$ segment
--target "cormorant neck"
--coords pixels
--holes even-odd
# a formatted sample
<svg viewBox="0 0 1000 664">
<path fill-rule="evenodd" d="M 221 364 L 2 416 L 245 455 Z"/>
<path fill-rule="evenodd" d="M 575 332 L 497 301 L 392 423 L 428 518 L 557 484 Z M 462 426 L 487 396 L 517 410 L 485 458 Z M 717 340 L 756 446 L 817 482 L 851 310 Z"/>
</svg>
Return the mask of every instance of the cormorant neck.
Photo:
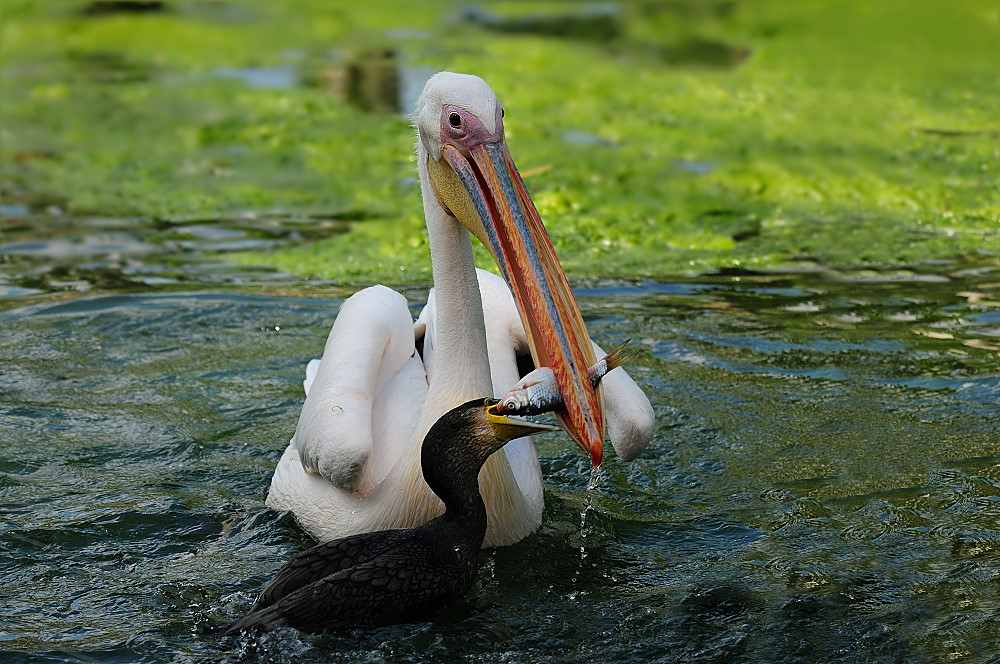
<svg viewBox="0 0 1000 664">
<path fill-rule="evenodd" d="M 421 461 L 424 478 L 430 488 L 445 503 L 444 519 L 460 526 L 480 546 L 485 535 L 487 520 L 486 507 L 479 490 L 478 475 L 487 458 L 503 444 L 497 440 L 495 446 L 483 444 L 481 437 L 486 434 L 491 442 L 495 440 L 484 417 L 483 399 L 478 399 L 458 407 L 444 414 L 432 427 L 424 439 L 421 452 Z"/>
</svg>

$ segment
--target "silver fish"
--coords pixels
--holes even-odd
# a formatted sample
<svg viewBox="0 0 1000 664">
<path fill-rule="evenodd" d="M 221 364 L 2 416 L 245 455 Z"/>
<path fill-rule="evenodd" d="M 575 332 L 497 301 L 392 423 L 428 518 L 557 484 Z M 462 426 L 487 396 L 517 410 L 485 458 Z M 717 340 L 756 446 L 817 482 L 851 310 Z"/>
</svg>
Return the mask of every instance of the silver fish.
<svg viewBox="0 0 1000 664">
<path fill-rule="evenodd" d="M 550 367 L 539 367 L 527 374 L 501 398 L 494 408 L 496 413 L 507 415 L 534 415 L 557 410 L 564 405 L 558 390 L 554 374 Z M 633 356 L 633 352 L 625 349 L 630 339 L 620 344 L 588 369 L 588 377 L 592 385 L 596 388 L 604 376 L 610 371 L 620 366 Z"/>
</svg>

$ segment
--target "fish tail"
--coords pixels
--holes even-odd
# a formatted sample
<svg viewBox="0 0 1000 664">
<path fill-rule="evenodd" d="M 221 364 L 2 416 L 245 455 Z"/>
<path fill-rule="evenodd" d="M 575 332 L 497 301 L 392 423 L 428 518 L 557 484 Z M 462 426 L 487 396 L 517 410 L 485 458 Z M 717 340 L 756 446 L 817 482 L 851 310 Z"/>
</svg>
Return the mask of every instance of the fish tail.
<svg viewBox="0 0 1000 664">
<path fill-rule="evenodd" d="M 595 389 L 606 374 L 616 368 L 621 366 L 635 355 L 635 352 L 630 349 L 626 349 L 626 346 L 632 339 L 627 339 L 602 358 L 588 369 L 588 376 Z"/>
<path fill-rule="evenodd" d="M 621 366 L 630 360 L 635 356 L 637 351 L 625 347 L 630 343 L 631 339 L 627 339 L 614 347 L 604 358 L 607 364 L 607 372 Z"/>
</svg>

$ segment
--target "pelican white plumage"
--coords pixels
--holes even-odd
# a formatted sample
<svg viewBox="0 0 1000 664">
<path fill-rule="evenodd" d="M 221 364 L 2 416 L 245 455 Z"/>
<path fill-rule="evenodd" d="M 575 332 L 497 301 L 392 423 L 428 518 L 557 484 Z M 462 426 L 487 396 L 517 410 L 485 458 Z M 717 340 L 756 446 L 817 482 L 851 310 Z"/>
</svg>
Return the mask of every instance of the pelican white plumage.
<svg viewBox="0 0 1000 664">
<path fill-rule="evenodd" d="M 451 408 L 472 399 L 502 394 L 518 380 L 517 355 L 530 352 L 538 365 L 553 366 L 567 409 L 561 421 L 580 446 L 599 464 L 604 433 L 600 400 L 584 378 L 596 356 L 567 282 L 505 145 L 501 108 L 492 90 L 479 77 L 443 72 L 429 79 L 412 116 L 418 131 L 418 166 L 432 259 L 434 289 L 415 324 L 403 296 L 381 285 L 364 289 L 343 303 L 328 338 L 322 360 L 309 363 L 305 385 L 307 394 L 296 431 L 276 468 L 266 504 L 274 509 L 291 511 L 306 531 L 321 541 L 373 530 L 419 525 L 440 513 L 443 505 L 422 480 L 419 445 L 432 424 Z M 488 527 L 484 547 L 515 543 L 538 528 L 543 507 L 541 470 L 530 439 L 511 441 L 488 461 L 480 473 L 480 489 L 487 507 Z M 611 440 L 621 458 L 632 459 L 650 442 L 653 426 L 653 410 L 639 387 L 619 368 L 605 376 L 602 388 Z M 489 248 L 507 280 L 475 268 L 469 231 Z"/>
</svg>

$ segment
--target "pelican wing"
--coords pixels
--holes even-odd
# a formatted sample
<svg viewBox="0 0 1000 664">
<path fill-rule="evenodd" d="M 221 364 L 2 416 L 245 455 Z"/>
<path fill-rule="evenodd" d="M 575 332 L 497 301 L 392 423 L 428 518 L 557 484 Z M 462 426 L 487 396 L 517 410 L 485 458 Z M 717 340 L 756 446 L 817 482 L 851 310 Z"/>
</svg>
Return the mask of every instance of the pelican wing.
<svg viewBox="0 0 1000 664">
<path fill-rule="evenodd" d="M 398 449 L 407 443 L 419 416 L 426 391 L 426 382 L 419 360 L 415 355 L 412 319 L 403 296 L 381 285 L 362 290 L 344 302 L 329 335 L 322 359 L 311 377 L 307 370 L 307 395 L 292 443 L 305 470 L 321 476 L 332 485 L 346 492 L 354 492 L 360 488 L 370 459 L 377 458 L 382 462 L 398 456 Z M 383 448 L 373 455 L 376 443 Z"/>
<path fill-rule="evenodd" d="M 654 412 L 648 399 L 642 390 L 622 367 L 617 367 L 602 377 L 601 384 L 607 420 L 608 435 L 619 458 L 629 461 L 637 457 L 651 441 L 655 426 Z M 602 357 L 607 353 L 597 344 L 592 342 L 597 357 Z"/>
</svg>

